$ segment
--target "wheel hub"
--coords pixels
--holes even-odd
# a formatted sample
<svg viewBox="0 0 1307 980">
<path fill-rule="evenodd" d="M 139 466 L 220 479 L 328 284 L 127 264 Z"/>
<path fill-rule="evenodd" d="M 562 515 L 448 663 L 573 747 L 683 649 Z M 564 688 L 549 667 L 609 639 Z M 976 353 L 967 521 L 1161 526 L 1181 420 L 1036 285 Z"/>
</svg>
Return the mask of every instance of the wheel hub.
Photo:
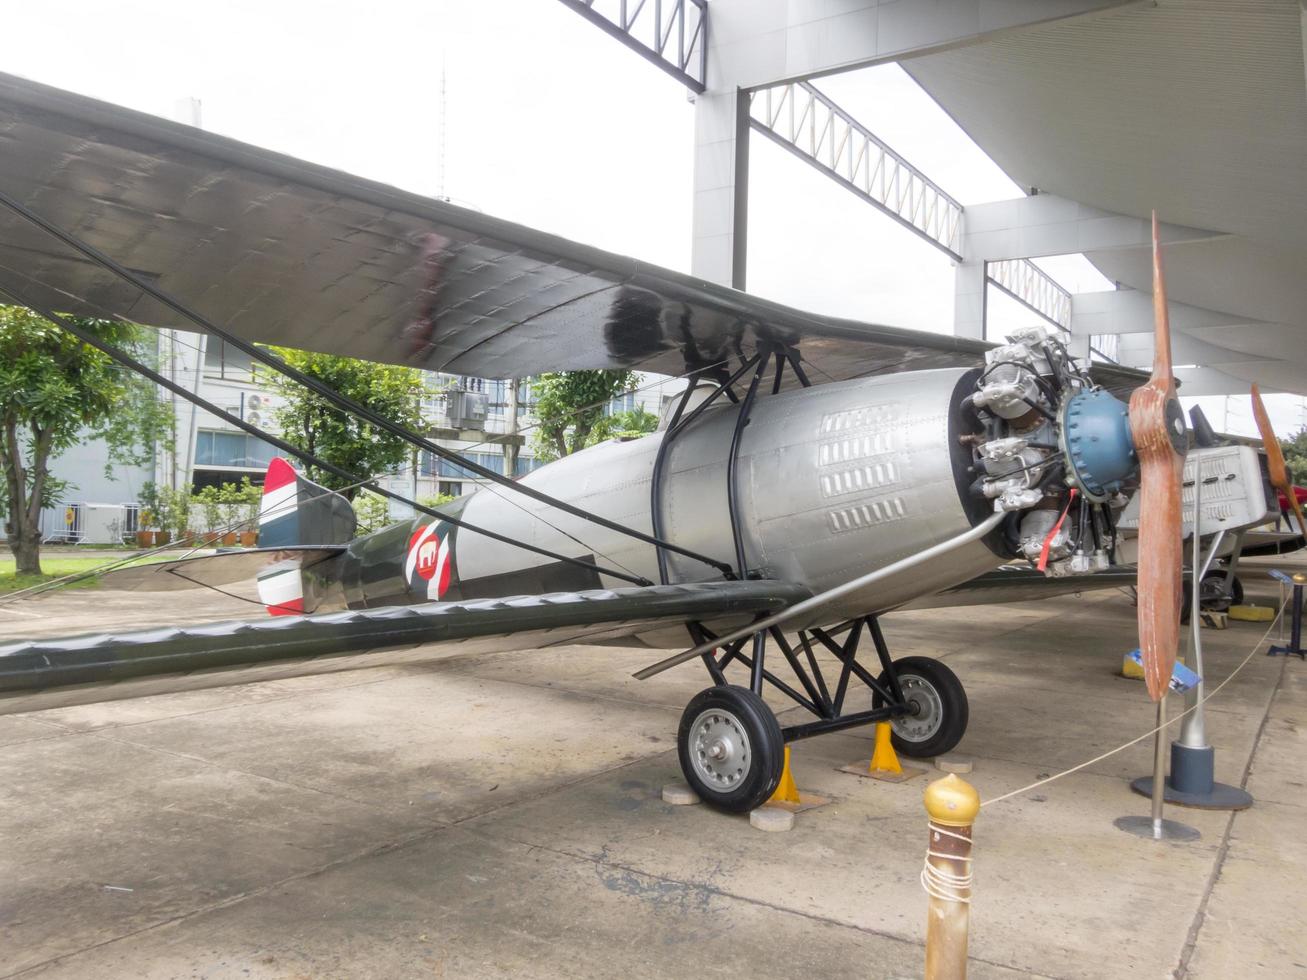
<svg viewBox="0 0 1307 980">
<path fill-rule="evenodd" d="M 908 711 L 906 715 L 893 719 L 891 723 L 894 732 L 901 738 L 911 742 L 923 742 L 932 737 L 942 724 L 944 711 L 941 697 L 935 687 L 923 678 L 915 675 L 900 675 L 899 681 Z"/>
<path fill-rule="evenodd" d="M 748 776 L 752 763 L 752 755 L 748 735 L 738 718 L 730 712 L 719 709 L 710 709 L 703 712 L 695 719 L 689 734 L 690 761 L 699 777 L 708 785 L 724 791 L 730 791 Z"/>
</svg>

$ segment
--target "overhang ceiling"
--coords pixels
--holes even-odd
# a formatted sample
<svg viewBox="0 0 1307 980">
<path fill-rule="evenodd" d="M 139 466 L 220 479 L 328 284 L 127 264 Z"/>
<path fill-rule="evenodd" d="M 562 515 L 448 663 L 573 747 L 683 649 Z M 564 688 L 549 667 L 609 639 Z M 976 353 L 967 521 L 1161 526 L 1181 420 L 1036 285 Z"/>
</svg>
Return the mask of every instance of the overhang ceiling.
<svg viewBox="0 0 1307 980">
<path fill-rule="evenodd" d="M 1297 0 L 1162 0 L 1093 16 L 1061 21 L 905 62 L 903 66 L 1017 183 L 1107 210 L 1142 217 L 1155 207 L 1166 222 L 1218 231 L 1228 236 L 1170 247 L 1166 256 L 1168 295 L 1176 301 L 1229 314 L 1232 324 L 1191 330 L 1193 336 L 1234 353 L 1253 354 L 1272 360 L 1223 363 L 1221 369 L 1242 384 L 1255 379 L 1268 387 L 1307 394 L 1307 105 L 1303 11 Z M 1150 289 L 1150 263 L 1146 248 L 1093 252 L 1088 257 L 1111 280 L 1136 289 Z"/>
</svg>

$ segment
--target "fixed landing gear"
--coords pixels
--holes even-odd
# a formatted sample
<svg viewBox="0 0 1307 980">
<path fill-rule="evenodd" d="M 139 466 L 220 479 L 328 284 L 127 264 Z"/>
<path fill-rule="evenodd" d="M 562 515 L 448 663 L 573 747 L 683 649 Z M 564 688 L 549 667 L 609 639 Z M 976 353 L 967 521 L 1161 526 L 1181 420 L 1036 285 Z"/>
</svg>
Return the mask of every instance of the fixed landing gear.
<svg viewBox="0 0 1307 980">
<path fill-rule="evenodd" d="M 702 691 L 691 700 L 683 713 L 678 734 L 678 749 L 683 772 L 692 789 L 705 801 L 721 809 L 733 812 L 745 812 L 757 808 L 774 793 L 782 775 L 785 742 L 777 718 L 760 696 L 747 688 L 733 685 L 719 685 Z"/>
<path fill-rule="evenodd" d="M 828 630 L 800 631 L 795 648 L 778 629 L 733 642 L 703 658 L 716 685 L 700 692 L 685 708 L 678 731 L 678 754 L 686 781 L 705 802 L 729 812 L 745 812 L 760 806 L 775 792 L 783 771 L 785 744 L 805 738 L 889 720 L 896 751 L 919 759 L 947 753 L 963 738 L 970 713 L 965 692 L 954 672 L 941 662 L 921 656 L 891 661 L 877 619 L 867 616 Z M 760 695 L 765 684 L 811 712 L 817 719 L 783 727 Z M 777 677 L 764 663 L 768 635 L 788 663 L 798 688 Z M 871 636 L 882 670 L 875 677 L 856 659 L 862 635 Z M 871 710 L 846 711 L 846 699 L 853 682 L 871 690 Z M 818 644 L 838 660 L 839 670 L 829 685 L 815 653 Z M 737 661 L 749 670 L 749 687 L 727 684 L 725 669 Z M 696 642 L 715 638 L 705 627 L 691 627 Z M 750 644 L 751 656 L 743 651 Z"/>
<path fill-rule="evenodd" d="M 1232 606 L 1244 604 L 1244 592 L 1242 583 L 1237 575 L 1228 574 L 1226 570 L 1218 568 L 1209 571 L 1203 577 L 1200 584 L 1200 599 L 1202 608 L 1209 611 L 1226 612 Z M 1182 602 L 1182 610 L 1181 621 L 1185 623 L 1189 621 L 1192 599 L 1190 590 L 1186 588 Z"/>
<path fill-rule="evenodd" d="M 915 758 L 928 758 L 945 754 L 955 748 L 964 734 L 969 720 L 969 703 L 964 689 L 954 672 L 941 661 L 923 657 L 907 657 L 894 661 L 893 666 L 909 712 L 891 720 L 891 742 L 898 753 Z M 873 705 L 879 707 L 884 702 L 879 694 L 873 694 Z M 880 682 L 889 685 L 888 672 L 881 675 Z"/>
</svg>

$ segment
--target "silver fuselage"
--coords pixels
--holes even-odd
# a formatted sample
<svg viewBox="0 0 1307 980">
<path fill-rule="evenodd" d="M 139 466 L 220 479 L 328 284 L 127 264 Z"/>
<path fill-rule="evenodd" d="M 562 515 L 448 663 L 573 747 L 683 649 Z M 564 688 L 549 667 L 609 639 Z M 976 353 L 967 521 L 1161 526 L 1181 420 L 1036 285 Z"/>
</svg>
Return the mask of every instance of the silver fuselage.
<svg viewBox="0 0 1307 980">
<path fill-rule="evenodd" d="M 964 505 L 957 438 L 953 425 L 958 401 L 971 388 L 962 369 L 940 369 L 833 383 L 758 399 L 743 432 L 737 461 L 738 519 L 748 570 L 761 576 L 799 583 L 817 593 L 959 535 L 977 522 Z M 740 408 L 729 405 L 708 410 L 670 445 L 660 476 L 661 527 L 666 540 L 735 564 L 727 484 L 729 446 Z M 606 442 L 553 463 L 523 478 L 529 486 L 641 531 L 651 532 L 652 477 L 664 430 L 639 439 Z M 654 547 L 500 488 L 484 487 L 462 501 L 461 519 L 558 553 L 592 556 L 597 564 L 620 568 L 658 582 L 659 567 Z M 937 563 L 915 568 L 823 609 L 820 623 L 889 610 L 916 597 L 960 584 L 996 566 L 1002 559 L 983 542 L 975 542 Z M 457 577 L 474 595 L 523 592 L 523 575 L 535 567 L 546 590 L 556 565 L 520 549 L 461 528 L 453 551 Z M 719 571 L 697 560 L 668 553 L 670 582 L 703 581 L 721 577 Z M 397 599 L 389 588 L 353 590 L 345 583 L 352 605 L 382 604 Z M 407 527 L 394 533 L 391 548 L 411 539 Z M 625 583 L 599 574 L 596 585 L 615 586 Z"/>
</svg>

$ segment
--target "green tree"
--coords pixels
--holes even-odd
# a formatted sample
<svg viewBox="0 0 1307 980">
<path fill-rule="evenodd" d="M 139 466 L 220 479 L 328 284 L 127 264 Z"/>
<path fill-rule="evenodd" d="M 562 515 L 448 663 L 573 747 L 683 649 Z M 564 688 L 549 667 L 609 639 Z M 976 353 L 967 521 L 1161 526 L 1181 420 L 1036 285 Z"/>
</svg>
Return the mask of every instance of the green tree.
<svg viewBox="0 0 1307 980">
<path fill-rule="evenodd" d="M 614 413 L 603 417 L 594 426 L 587 441 L 587 445 L 594 445 L 612 438 L 631 439 L 656 431 L 659 421 L 659 416 L 638 406 L 633 410 Z"/>
<path fill-rule="evenodd" d="M 1280 440 L 1286 463 L 1291 471 L 1294 482 L 1301 485 L 1307 480 L 1307 426 L 1289 438 Z"/>
<path fill-rule="evenodd" d="M 140 466 L 152 460 L 156 443 L 171 447 L 172 415 L 167 402 L 160 401 L 153 386 L 32 311 L 20 307 L 0 306 L 0 463 L 4 478 L 0 491 L 0 508 L 5 512 L 5 533 L 19 574 L 40 575 L 40 510 L 60 502 L 72 486 L 51 476 L 49 465 L 69 448 L 102 438 L 110 448 L 106 476 L 112 480 L 114 466 Z M 140 327 L 115 321 L 75 318 L 80 327 L 147 362 L 152 359 L 152 336 Z"/>
<path fill-rule="evenodd" d="M 408 461 L 412 447 L 401 438 L 379 430 L 281 375 L 272 374 L 268 381 L 284 402 L 274 415 L 285 441 L 363 478 L 374 476 L 394 468 Z M 390 421 L 417 432 L 422 427 L 421 402 L 428 389 L 419 370 L 336 356 L 273 346 L 272 351 L 300 372 L 319 380 L 341 394 L 363 404 Z M 352 501 L 358 488 L 346 489 L 349 482 L 316 467 L 308 467 L 308 478 L 327 487 L 338 490 Z"/>
<path fill-rule="evenodd" d="M 604 418 L 607 405 L 614 397 L 634 389 L 636 382 L 635 372 L 628 370 L 580 370 L 539 375 L 531 380 L 531 390 L 536 398 L 534 413 L 539 421 L 534 438 L 536 457 L 548 460 L 558 459 L 590 445 L 593 432 Z"/>
</svg>

